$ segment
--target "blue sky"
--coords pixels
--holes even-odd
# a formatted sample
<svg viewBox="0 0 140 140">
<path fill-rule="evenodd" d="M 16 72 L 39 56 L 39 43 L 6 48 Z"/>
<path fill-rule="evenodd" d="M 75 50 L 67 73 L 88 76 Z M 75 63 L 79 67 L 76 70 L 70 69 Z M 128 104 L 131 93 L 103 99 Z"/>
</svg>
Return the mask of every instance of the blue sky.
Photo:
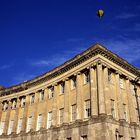
<svg viewBox="0 0 140 140">
<path fill-rule="evenodd" d="M 116 53 L 138 68 L 140 68 L 140 0 L 131 1 L 133 0 L 109 0 L 53 0 L 34 0 L 22 1 L 16 0 L 12 1 L 8 0 L 3 0 L 5 1 L 0 1 L 0 85 L 8 87 L 33 78 L 42 74 L 61 64 L 72 57 L 86 49 L 92 45 L 98 42 L 102 44 L 112 51 Z M 105 16 L 100 20 L 96 15 L 97 9 L 103 9 L 105 12 Z"/>
</svg>

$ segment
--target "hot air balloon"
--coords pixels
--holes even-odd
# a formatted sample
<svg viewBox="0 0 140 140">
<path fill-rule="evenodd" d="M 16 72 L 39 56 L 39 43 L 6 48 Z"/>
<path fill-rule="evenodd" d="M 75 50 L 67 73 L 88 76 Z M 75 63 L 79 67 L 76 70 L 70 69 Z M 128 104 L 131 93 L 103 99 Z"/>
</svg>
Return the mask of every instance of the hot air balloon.
<svg viewBox="0 0 140 140">
<path fill-rule="evenodd" d="M 100 9 L 100 10 L 97 11 L 97 15 L 100 19 L 101 18 L 104 16 L 104 11 Z"/>
</svg>

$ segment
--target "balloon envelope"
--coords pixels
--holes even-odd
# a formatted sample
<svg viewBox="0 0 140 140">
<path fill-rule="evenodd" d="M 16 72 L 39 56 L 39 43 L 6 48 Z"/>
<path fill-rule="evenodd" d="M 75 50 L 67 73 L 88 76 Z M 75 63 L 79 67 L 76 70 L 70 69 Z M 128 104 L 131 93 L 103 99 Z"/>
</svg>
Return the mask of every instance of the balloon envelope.
<svg viewBox="0 0 140 140">
<path fill-rule="evenodd" d="M 104 16 L 104 11 L 100 9 L 100 10 L 97 11 L 97 16 L 100 18 Z"/>
</svg>

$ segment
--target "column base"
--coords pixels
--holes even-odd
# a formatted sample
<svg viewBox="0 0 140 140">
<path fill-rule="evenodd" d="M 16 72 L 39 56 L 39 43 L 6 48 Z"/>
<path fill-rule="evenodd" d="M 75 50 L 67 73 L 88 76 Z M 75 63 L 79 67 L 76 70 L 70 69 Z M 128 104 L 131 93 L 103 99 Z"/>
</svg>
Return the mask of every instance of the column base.
<svg viewBox="0 0 140 140">
<path fill-rule="evenodd" d="M 99 117 L 104 118 L 108 117 L 107 116 L 107 114 L 106 113 L 103 113 L 99 114 Z"/>
<path fill-rule="evenodd" d="M 135 126 L 137 126 L 137 123 L 135 122 L 130 122 L 130 125 Z"/>
<path fill-rule="evenodd" d="M 74 122 L 79 123 L 84 121 L 81 119 L 76 119 L 76 121 Z"/>
<path fill-rule="evenodd" d="M 94 119 L 98 118 L 98 115 L 92 115 L 91 118 Z"/>
</svg>

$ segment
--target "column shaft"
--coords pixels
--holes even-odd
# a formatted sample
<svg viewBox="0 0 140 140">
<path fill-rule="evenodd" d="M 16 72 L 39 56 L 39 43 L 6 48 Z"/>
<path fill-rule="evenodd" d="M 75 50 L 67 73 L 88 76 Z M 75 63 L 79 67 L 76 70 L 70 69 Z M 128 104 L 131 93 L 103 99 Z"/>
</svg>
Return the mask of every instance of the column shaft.
<svg viewBox="0 0 140 140">
<path fill-rule="evenodd" d="M 82 90 L 82 84 L 81 73 L 78 73 L 77 75 L 76 82 L 77 80 L 76 91 L 77 96 L 76 94 L 77 102 L 77 120 L 79 120 L 83 118 L 83 112 L 84 114 L 83 107 L 83 103 Z"/>
<path fill-rule="evenodd" d="M 52 125 L 55 126 L 57 125 L 57 100 L 58 90 L 58 86 L 56 83 L 54 86 L 54 95 L 53 99 L 52 112 L 52 118 L 53 116 L 52 121 Z"/>
<path fill-rule="evenodd" d="M 0 102 L 0 123 L 1 121 L 1 120 L 3 112 L 2 110 L 3 106 L 2 102 Z"/>
<path fill-rule="evenodd" d="M 118 111 L 119 119 L 122 120 L 124 119 L 123 112 L 123 108 L 122 101 L 121 93 L 120 89 L 121 91 L 120 86 L 120 82 L 119 84 L 120 78 L 119 73 L 116 73 L 115 78 L 116 76 L 116 93 L 117 101 Z"/>
<path fill-rule="evenodd" d="M 28 115 L 28 110 L 30 102 L 30 95 L 27 95 L 26 98 L 25 107 L 22 109 L 24 109 L 23 116 L 22 127 L 23 125 L 22 130 L 24 132 L 26 132 L 27 123 Z"/>
<path fill-rule="evenodd" d="M 15 134 L 17 130 L 19 117 L 18 116 L 19 114 L 20 102 L 19 98 L 17 98 L 17 102 L 15 115 L 14 126 L 13 131 Z"/>
<path fill-rule="evenodd" d="M 8 109 L 7 111 L 5 123 L 4 134 L 7 134 L 8 133 L 8 129 L 10 120 L 11 106 L 12 102 L 10 101 L 9 100 Z"/>
<path fill-rule="evenodd" d="M 104 83 L 104 93 L 105 97 L 106 111 L 107 115 L 111 115 L 111 100 L 109 88 L 108 75 L 108 69 L 106 66 L 103 70 L 104 77 L 103 75 L 104 79 L 103 78 Z"/>
<path fill-rule="evenodd" d="M 40 94 L 38 91 L 36 94 L 35 92 L 35 101 L 33 107 L 33 114 L 32 118 L 33 117 L 32 124 L 32 126 L 33 124 L 32 129 L 35 131 L 37 127 L 38 115 L 39 115 L 38 112 L 38 107 Z"/>
<path fill-rule="evenodd" d="M 97 87 L 96 74 L 96 70 L 94 68 L 90 68 L 90 86 L 91 90 L 90 88 L 91 96 L 91 116 L 98 116 L 98 104 L 97 91 Z"/>
<path fill-rule="evenodd" d="M 105 108 L 105 97 L 103 89 L 103 73 L 102 66 L 99 62 L 97 65 L 97 79 L 98 91 L 98 95 L 99 103 L 98 101 L 99 105 L 99 114 L 105 114 L 106 113 Z"/>
<path fill-rule="evenodd" d="M 43 116 L 42 120 L 43 118 L 42 127 L 45 128 L 46 128 L 47 120 L 47 115 L 48 111 L 47 113 L 48 105 L 47 107 L 48 99 L 48 94 L 47 90 L 49 89 L 44 89 L 44 107 L 45 105 L 44 110 Z"/>
<path fill-rule="evenodd" d="M 137 117 L 136 113 L 136 109 L 134 104 L 132 94 L 131 96 L 130 82 L 128 78 L 126 81 L 126 90 L 127 94 L 128 106 L 129 110 L 127 111 L 129 111 L 130 121 L 132 123 L 136 123 L 137 121 L 136 115 Z"/>
<path fill-rule="evenodd" d="M 68 123 L 69 121 L 69 114 L 70 116 L 69 111 L 70 111 L 69 108 L 69 86 L 70 88 L 69 84 L 69 80 L 67 79 L 65 82 L 65 90 L 64 95 L 65 93 L 64 98 L 64 123 Z"/>
</svg>

